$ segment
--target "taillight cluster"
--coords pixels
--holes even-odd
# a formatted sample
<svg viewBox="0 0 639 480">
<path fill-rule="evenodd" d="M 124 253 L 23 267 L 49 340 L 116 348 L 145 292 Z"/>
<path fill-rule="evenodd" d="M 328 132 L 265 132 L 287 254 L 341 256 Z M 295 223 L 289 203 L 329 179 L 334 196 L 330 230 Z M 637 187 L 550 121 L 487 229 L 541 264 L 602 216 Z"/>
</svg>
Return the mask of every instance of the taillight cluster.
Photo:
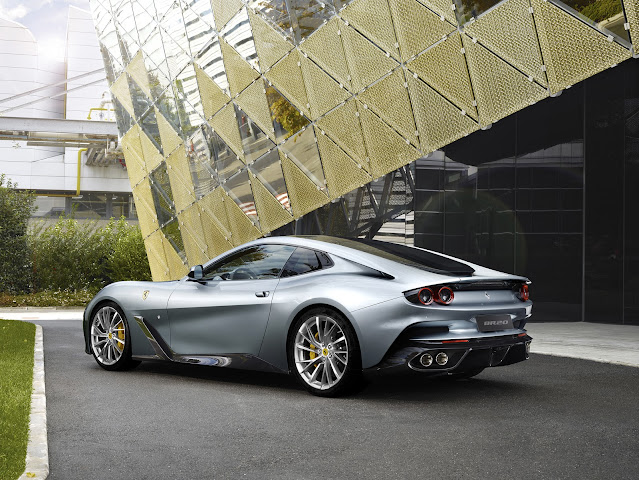
<svg viewBox="0 0 639 480">
<path fill-rule="evenodd" d="M 523 301 L 528 301 L 530 297 L 528 284 L 523 283 L 520 287 L 518 294 L 519 299 Z"/>
<path fill-rule="evenodd" d="M 438 287 L 427 287 L 420 289 L 417 295 L 418 301 L 424 305 L 429 305 L 435 302 L 445 305 L 449 305 L 454 299 L 454 294 L 452 289 L 448 286 Z"/>
</svg>

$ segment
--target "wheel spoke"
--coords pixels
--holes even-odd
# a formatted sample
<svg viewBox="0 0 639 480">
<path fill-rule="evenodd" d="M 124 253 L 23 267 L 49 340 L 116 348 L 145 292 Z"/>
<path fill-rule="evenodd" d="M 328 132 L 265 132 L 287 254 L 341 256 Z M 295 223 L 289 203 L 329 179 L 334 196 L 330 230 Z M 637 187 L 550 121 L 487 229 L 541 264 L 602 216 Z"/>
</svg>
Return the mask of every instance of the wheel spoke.
<svg viewBox="0 0 639 480">
<path fill-rule="evenodd" d="M 322 357 L 317 357 L 314 359 L 310 360 L 307 366 L 302 369 L 301 373 L 303 373 L 307 372 L 310 368 L 310 367 L 314 365 L 316 361 L 317 361 Z M 299 363 L 301 362 L 296 362 Z"/>
<path fill-rule="evenodd" d="M 342 336 L 333 342 L 331 343 L 334 345 L 341 342 L 347 340 L 344 338 L 346 337 L 342 335 Z"/>
<path fill-rule="evenodd" d="M 310 329 L 309 325 L 307 323 L 306 328 L 307 333 L 312 340 L 314 337 L 314 336 L 311 330 Z"/>
<path fill-rule="evenodd" d="M 124 345 L 126 343 L 118 337 L 116 336 L 114 336 L 113 339 L 120 344 Z"/>
<path fill-rule="evenodd" d="M 334 356 L 336 359 L 340 361 L 343 365 L 347 365 L 347 362 L 341 358 L 336 354 L 339 352 L 334 352 L 335 355 Z"/>
<path fill-rule="evenodd" d="M 324 338 L 330 339 L 330 335 L 335 327 L 337 325 L 333 323 L 326 334 L 325 334 Z"/>
<path fill-rule="evenodd" d="M 307 336 L 301 329 L 299 332 L 299 334 L 311 345 L 315 343 L 314 340 L 311 339 L 313 338 L 312 335 L 309 339 Z M 298 344 L 299 346 L 299 343 Z"/>
<path fill-rule="evenodd" d="M 316 327 L 317 331 L 318 339 L 322 345 L 324 342 L 324 337 L 322 334 L 322 330 L 320 324 L 320 319 L 318 315 L 315 320 L 316 322 Z"/>
<path fill-rule="evenodd" d="M 337 381 L 340 379 L 341 375 L 337 367 L 333 362 L 333 359 L 329 357 L 328 360 L 328 362 L 330 366 L 336 381 Z"/>
<path fill-rule="evenodd" d="M 313 353 L 317 353 L 315 349 L 308 348 L 300 344 L 296 344 L 296 348 Z"/>
</svg>

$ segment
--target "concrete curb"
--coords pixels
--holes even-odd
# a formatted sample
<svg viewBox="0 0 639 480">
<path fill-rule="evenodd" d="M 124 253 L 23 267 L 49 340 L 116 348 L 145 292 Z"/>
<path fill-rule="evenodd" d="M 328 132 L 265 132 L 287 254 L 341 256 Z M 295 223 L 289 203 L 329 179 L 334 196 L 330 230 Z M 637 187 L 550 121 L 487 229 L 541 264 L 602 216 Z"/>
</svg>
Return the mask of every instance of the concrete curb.
<svg viewBox="0 0 639 480">
<path fill-rule="evenodd" d="M 46 479 L 49 473 L 46 408 L 44 360 L 42 326 L 36 325 L 34 353 L 34 362 L 29 433 L 25 466 L 25 470 L 18 480 L 27 480 L 35 478 L 42 480 Z"/>
</svg>

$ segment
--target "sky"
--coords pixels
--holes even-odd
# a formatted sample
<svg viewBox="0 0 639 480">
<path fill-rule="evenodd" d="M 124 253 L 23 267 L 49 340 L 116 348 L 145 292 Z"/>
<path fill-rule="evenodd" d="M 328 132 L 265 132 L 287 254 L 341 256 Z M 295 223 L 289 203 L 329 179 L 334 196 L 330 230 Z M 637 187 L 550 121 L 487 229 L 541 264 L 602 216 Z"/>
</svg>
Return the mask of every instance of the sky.
<svg viewBox="0 0 639 480">
<path fill-rule="evenodd" d="M 60 59 L 64 59 L 64 44 L 65 40 L 68 6 L 73 5 L 86 10 L 90 10 L 89 0 L 0 0 L 0 17 L 16 21 L 29 28 L 37 40 L 41 51 L 48 53 L 53 57 Z"/>
</svg>

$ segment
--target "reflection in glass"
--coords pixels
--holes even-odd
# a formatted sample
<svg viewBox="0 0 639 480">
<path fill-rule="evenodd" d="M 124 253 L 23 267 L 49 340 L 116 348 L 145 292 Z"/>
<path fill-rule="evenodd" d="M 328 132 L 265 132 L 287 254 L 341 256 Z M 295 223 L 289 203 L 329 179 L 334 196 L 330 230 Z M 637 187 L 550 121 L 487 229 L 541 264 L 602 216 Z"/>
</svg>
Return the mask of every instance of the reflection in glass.
<svg viewBox="0 0 639 480">
<path fill-rule="evenodd" d="M 225 189 L 243 212 L 246 215 L 250 218 L 253 223 L 259 226 L 259 221 L 256 209 L 253 195 L 249 181 L 248 169 L 243 169 L 227 180 L 224 184 Z"/>
<path fill-rule="evenodd" d="M 180 118 L 178 112 L 178 107 L 174 97 L 172 89 L 168 88 L 156 102 L 156 106 L 175 131 L 178 135 L 181 131 Z"/>
<path fill-rule="evenodd" d="M 187 155 L 192 179 L 194 186 L 196 198 L 199 199 L 216 188 L 219 184 L 215 164 L 215 148 L 213 142 L 213 137 L 214 133 L 209 125 L 204 122 L 186 142 Z"/>
<path fill-rule="evenodd" d="M 234 48 L 242 57 L 258 71 L 260 72 L 256 50 L 248 14 L 246 8 L 242 8 L 226 25 L 222 30 L 220 34 L 230 46 Z"/>
<path fill-rule="evenodd" d="M 131 76 L 127 75 L 127 79 L 133 105 L 134 112 L 136 119 L 140 118 L 144 112 L 146 112 L 151 105 L 152 104 L 151 100 L 147 97 Z"/>
<path fill-rule="evenodd" d="M 136 27 L 133 10 L 130 2 L 128 0 L 121 3 L 115 15 L 118 26 L 118 30 L 120 34 L 122 42 L 121 43 L 122 54 L 127 65 L 139 50 L 139 46 L 140 44 Z"/>
<path fill-rule="evenodd" d="M 159 225 L 163 226 L 176 216 L 176 212 L 173 197 L 173 195 L 165 162 L 162 162 L 160 166 L 151 172 L 149 176 L 154 204 Z"/>
<path fill-rule="evenodd" d="M 147 112 L 139 119 L 139 124 L 142 129 L 153 142 L 156 146 L 161 153 L 162 151 L 162 145 L 158 127 L 157 123 L 157 119 L 153 108 L 149 108 Z"/>
<path fill-rule="evenodd" d="M 157 25 L 153 17 L 149 12 L 155 12 L 152 0 L 139 0 L 131 2 L 132 7 L 140 44 L 144 44 L 155 26 Z"/>
<path fill-rule="evenodd" d="M 265 82 L 266 91 L 266 95 L 271 115 L 276 141 L 280 143 L 304 127 L 309 124 L 309 120 L 305 117 L 283 96 L 272 86 Z"/>
<path fill-rule="evenodd" d="M 288 0 L 289 12 L 296 42 L 298 43 L 311 34 L 320 27 L 333 16 L 335 15 L 335 11 L 330 2 L 317 0 Z"/>
<path fill-rule="evenodd" d="M 204 280 L 222 281 L 250 280 L 274 278 L 278 277 L 287 260 L 295 249 L 294 247 L 283 245 L 263 245 L 249 248 L 226 257 L 221 261 L 209 266 L 205 271 Z"/>
<path fill-rule="evenodd" d="M 326 191 L 325 179 L 313 129 L 309 128 L 293 136 L 282 145 L 282 149 L 296 164 L 322 191 Z"/>
<path fill-rule="evenodd" d="M 293 32 L 291 20 L 286 6 L 287 0 L 248 0 L 248 7 L 261 14 L 261 15 L 284 32 L 287 36 L 292 37 Z"/>
<path fill-rule="evenodd" d="M 197 55 L 202 49 L 206 43 L 214 34 L 213 26 L 202 18 L 202 16 L 197 14 L 194 7 L 190 8 L 185 8 L 183 13 L 185 26 L 187 33 L 187 38 L 192 54 Z M 208 9 L 208 11 L 203 11 L 202 14 L 210 16 L 209 21 L 213 22 L 211 6 L 210 1 L 198 2 Z M 208 3 L 208 7 L 204 6 Z M 201 9 L 202 7 L 198 5 Z"/>
<path fill-rule="evenodd" d="M 115 110 L 116 121 L 120 135 L 123 136 L 129 129 L 133 124 L 133 120 L 127 111 L 118 100 L 114 97 L 112 97 L 113 106 Z"/>
<path fill-rule="evenodd" d="M 186 257 L 185 250 L 179 225 L 178 219 L 174 217 L 167 223 L 161 227 L 161 230 L 171 245 L 180 257 L 182 261 L 186 263 Z"/>
<path fill-rule="evenodd" d="M 630 41 L 629 34 L 624 25 L 626 21 L 623 10 L 621 0 L 564 0 L 563 2 L 555 0 L 555 3 L 568 10 L 600 29 L 604 29 L 627 41 Z"/>
<path fill-rule="evenodd" d="M 454 0 L 456 5 L 455 11 L 457 19 L 460 25 L 467 23 L 470 19 L 479 17 L 478 16 L 504 0 Z"/>
<path fill-rule="evenodd" d="M 219 40 L 217 35 L 206 44 L 196 58 L 197 63 L 204 71 L 208 76 L 212 78 L 221 89 L 228 93 L 229 86 L 223 61 Z"/>
<path fill-rule="evenodd" d="M 215 163 L 215 168 L 219 178 L 220 182 L 224 182 L 242 168 L 243 168 L 244 164 L 233 151 L 221 138 L 218 134 L 213 131 L 209 143 L 213 147 L 212 151 Z"/>
<path fill-rule="evenodd" d="M 189 136 L 198 126 L 205 122 L 201 99 L 194 68 L 192 65 L 188 65 L 176 78 L 174 82 L 175 98 L 177 103 L 182 131 L 185 136 Z"/>
<path fill-rule="evenodd" d="M 170 85 L 170 76 L 168 66 L 159 27 L 156 27 L 150 35 L 146 42 L 142 47 L 144 54 L 144 63 L 148 73 L 151 91 L 154 99 L 160 96 L 163 91 Z"/>
<path fill-rule="evenodd" d="M 108 53 L 111 66 L 115 78 L 117 78 L 122 72 L 125 66 L 124 60 L 122 57 L 122 53 L 120 49 L 120 40 L 117 32 L 115 23 L 112 17 L 110 16 L 105 17 L 105 23 L 103 32 L 100 37 L 101 43 Z"/>
<path fill-rule="evenodd" d="M 236 116 L 246 163 L 250 163 L 271 149 L 276 146 L 249 117 L 246 113 L 241 110 L 236 104 L 235 106 Z"/>
<path fill-rule="evenodd" d="M 180 8 L 170 9 L 170 12 L 161 20 L 160 24 L 162 28 L 161 33 L 172 79 L 179 71 L 181 71 L 190 60 L 191 55 L 183 16 Z"/>
<path fill-rule="evenodd" d="M 286 185 L 281 166 L 278 150 L 274 149 L 265 155 L 256 160 L 253 164 L 249 165 L 249 169 L 266 187 L 270 192 L 288 211 L 292 213 Z"/>
</svg>

